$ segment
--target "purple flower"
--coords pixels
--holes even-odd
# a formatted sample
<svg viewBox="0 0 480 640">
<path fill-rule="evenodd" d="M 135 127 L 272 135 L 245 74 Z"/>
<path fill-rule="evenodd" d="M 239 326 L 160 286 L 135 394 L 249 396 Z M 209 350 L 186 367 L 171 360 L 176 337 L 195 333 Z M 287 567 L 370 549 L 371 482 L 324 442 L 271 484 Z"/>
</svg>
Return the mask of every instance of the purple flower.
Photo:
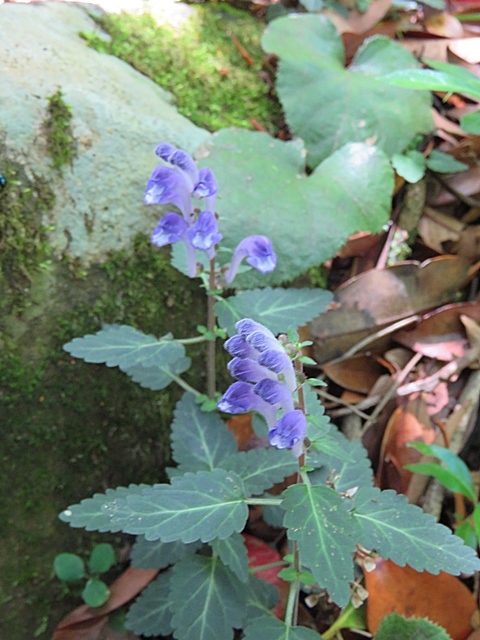
<svg viewBox="0 0 480 640">
<path fill-rule="evenodd" d="M 190 192 L 192 192 L 198 179 L 198 171 L 194 161 L 189 154 L 182 150 L 177 149 L 170 158 L 168 161 L 182 172 L 189 182 Z"/>
<path fill-rule="evenodd" d="M 206 197 L 206 207 L 208 210 L 215 211 L 216 194 L 218 190 L 218 186 L 213 173 L 210 168 L 201 168 L 198 175 L 198 180 L 195 185 L 193 191 L 193 195 L 197 198 Z"/>
<path fill-rule="evenodd" d="M 265 378 L 256 384 L 253 389 L 254 393 L 261 397 L 265 401 L 272 405 L 285 411 L 292 411 L 294 407 L 292 395 L 291 391 L 282 382 L 268 378 Z"/>
<path fill-rule="evenodd" d="M 246 339 L 248 343 L 252 345 L 257 351 L 262 352 L 269 350 L 279 350 L 284 352 L 283 348 L 275 337 L 272 335 L 265 334 L 264 332 L 258 331 L 254 331 L 248 335 Z"/>
<path fill-rule="evenodd" d="M 235 323 L 235 328 L 240 335 L 246 338 L 254 332 L 264 333 L 263 334 L 276 340 L 274 334 L 267 328 L 263 325 L 249 318 L 245 318 Z"/>
<path fill-rule="evenodd" d="M 232 282 L 239 268 L 241 261 L 245 258 L 250 265 L 262 273 L 267 273 L 275 270 L 277 258 L 270 241 L 266 236 L 254 235 L 243 239 L 237 246 L 234 252 L 230 266 L 225 276 L 225 280 L 228 284 Z"/>
<path fill-rule="evenodd" d="M 172 145 L 168 143 L 160 143 L 155 150 L 156 155 L 162 159 L 167 162 L 171 162 L 171 158 L 178 149 Z"/>
<path fill-rule="evenodd" d="M 302 441 L 306 433 L 307 424 L 305 416 L 303 412 L 299 410 L 294 410 L 285 414 L 275 425 L 269 432 L 268 436 L 271 445 L 280 449 L 289 448 L 294 448 L 296 444 Z"/>
<path fill-rule="evenodd" d="M 266 378 L 276 379 L 275 374 L 259 364 L 257 361 L 249 358 L 241 358 L 237 357 L 231 360 L 227 366 L 232 376 L 244 382 L 257 383 Z"/>
<path fill-rule="evenodd" d="M 180 209 L 187 220 L 191 211 L 191 200 L 189 187 L 185 179 L 182 174 L 171 167 L 163 166 L 158 166 L 153 171 L 148 181 L 145 192 L 144 199 L 145 204 L 165 204 L 170 203 L 174 204 Z"/>
<path fill-rule="evenodd" d="M 183 217 L 178 214 L 170 212 L 163 216 L 154 230 L 151 235 L 151 242 L 160 248 L 168 244 L 177 242 L 183 239 L 188 226 Z"/>
<path fill-rule="evenodd" d="M 270 429 L 274 425 L 276 416 L 274 408 L 258 396 L 253 391 L 253 385 L 246 382 L 239 381 L 232 384 L 226 391 L 217 405 L 219 410 L 227 413 L 234 414 L 245 413 L 251 411 L 256 411 L 264 416 Z"/>
<path fill-rule="evenodd" d="M 193 246 L 197 249 L 203 250 L 207 252 L 209 259 L 213 258 L 215 254 L 213 250 L 215 245 L 224 237 L 218 233 L 218 223 L 216 217 L 212 212 L 205 210 L 200 213 L 196 221 L 187 232 L 187 236 Z"/>
<path fill-rule="evenodd" d="M 243 336 L 239 335 L 235 335 L 228 339 L 224 344 L 224 347 L 233 357 L 256 359 L 258 358 L 259 354 L 252 346 L 248 344 Z"/>
<path fill-rule="evenodd" d="M 267 349 L 262 352 L 258 359 L 259 364 L 260 364 L 284 378 L 285 383 L 292 393 L 297 387 L 294 367 L 292 362 L 284 350 L 274 349 Z"/>
</svg>

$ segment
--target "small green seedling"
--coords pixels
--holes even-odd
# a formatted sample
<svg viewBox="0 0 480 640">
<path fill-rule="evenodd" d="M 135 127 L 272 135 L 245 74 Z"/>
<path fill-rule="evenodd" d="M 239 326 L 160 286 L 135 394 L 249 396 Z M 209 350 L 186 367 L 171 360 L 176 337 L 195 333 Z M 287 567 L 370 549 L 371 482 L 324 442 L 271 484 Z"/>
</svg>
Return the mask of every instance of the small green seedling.
<svg viewBox="0 0 480 640">
<path fill-rule="evenodd" d="M 438 480 L 442 485 L 452 492 L 461 494 L 469 500 L 474 506 L 473 512 L 459 523 L 454 532 L 469 546 L 476 549 L 480 540 L 480 505 L 470 472 L 467 466 L 461 458 L 448 449 L 437 445 L 430 445 L 412 442 L 408 444 L 423 454 L 437 458 L 439 461 L 421 463 L 406 465 L 405 468 L 414 472 L 432 476 Z"/>
<path fill-rule="evenodd" d="M 87 564 L 88 570 L 86 570 L 84 560 L 76 554 L 70 553 L 62 553 L 56 556 L 53 567 L 56 575 L 59 579 L 65 582 L 75 582 L 87 578 L 86 583 L 82 591 L 81 595 L 85 603 L 91 607 L 97 607 L 101 606 L 107 602 L 110 596 L 110 591 L 108 587 L 98 576 L 103 573 L 107 572 L 116 562 L 115 552 L 112 546 L 107 543 L 102 543 L 95 546 L 92 551 Z"/>
</svg>

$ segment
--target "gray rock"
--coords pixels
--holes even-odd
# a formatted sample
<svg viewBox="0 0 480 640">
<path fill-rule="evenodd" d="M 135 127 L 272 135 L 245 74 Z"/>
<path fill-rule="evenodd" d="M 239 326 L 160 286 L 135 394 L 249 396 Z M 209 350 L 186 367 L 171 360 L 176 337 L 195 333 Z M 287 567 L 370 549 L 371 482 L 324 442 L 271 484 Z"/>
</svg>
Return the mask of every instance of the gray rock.
<svg viewBox="0 0 480 640">
<path fill-rule="evenodd" d="M 24 165 L 27 173 L 49 178 L 55 194 L 55 204 L 44 223 L 51 229 L 50 240 L 55 256 L 65 256 L 76 259 L 84 266 L 101 262 L 109 251 L 128 247 L 133 237 L 140 232 L 149 232 L 158 219 L 158 209 L 145 206 L 142 201 L 146 181 L 157 160 L 153 152 L 157 142 L 166 141 L 192 152 L 211 136 L 177 113 L 170 95 L 122 61 L 87 47 L 79 32 L 98 29 L 83 6 L 51 2 L 34 4 L 0 4 L 0 129 L 9 158 Z M 78 151 L 71 168 L 65 167 L 61 174 L 52 170 L 42 124 L 46 115 L 47 99 L 60 87 L 73 113 L 72 125 Z"/>
</svg>

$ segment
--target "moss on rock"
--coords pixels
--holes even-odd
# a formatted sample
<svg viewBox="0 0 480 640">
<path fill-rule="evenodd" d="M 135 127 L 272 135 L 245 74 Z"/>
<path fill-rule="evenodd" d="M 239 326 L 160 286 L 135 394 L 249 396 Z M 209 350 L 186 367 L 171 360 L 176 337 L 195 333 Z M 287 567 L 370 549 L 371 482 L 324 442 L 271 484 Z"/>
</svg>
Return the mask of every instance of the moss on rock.
<svg viewBox="0 0 480 640">
<path fill-rule="evenodd" d="M 72 134 L 71 119 L 72 121 L 72 109 L 64 100 L 61 88 L 58 88 L 52 95 L 47 98 L 48 103 L 46 117 L 43 124 L 47 140 L 47 150 L 52 160 L 52 164 L 53 168 L 59 171 L 66 165 L 70 167 L 76 154 L 76 142 Z"/>
</svg>

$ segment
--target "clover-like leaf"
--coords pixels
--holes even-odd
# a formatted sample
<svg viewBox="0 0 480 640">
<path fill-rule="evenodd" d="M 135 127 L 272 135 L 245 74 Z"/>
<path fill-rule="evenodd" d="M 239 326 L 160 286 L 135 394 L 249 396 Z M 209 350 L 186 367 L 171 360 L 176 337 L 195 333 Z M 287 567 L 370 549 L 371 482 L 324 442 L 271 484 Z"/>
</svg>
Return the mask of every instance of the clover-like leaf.
<svg viewBox="0 0 480 640">
<path fill-rule="evenodd" d="M 407 619 L 397 613 L 391 613 L 382 620 L 375 636 L 375 640 L 391 640 L 395 637 L 395 640 L 452 640 L 445 629 L 427 619 L 423 618 Z"/>
<path fill-rule="evenodd" d="M 178 463 L 180 471 L 186 470 L 194 472 L 202 470 L 210 471 L 219 466 L 224 459 L 237 452 L 237 446 L 234 437 L 217 413 L 208 413 L 202 412 L 193 395 L 187 392 L 176 405 L 171 435 L 173 459 Z"/>
<path fill-rule="evenodd" d="M 297 541 L 302 565 L 310 569 L 320 586 L 326 588 L 333 601 L 340 606 L 346 605 L 350 597 L 350 584 L 353 580 L 353 569 L 352 554 L 355 549 L 355 542 L 352 536 L 355 530 L 355 521 L 347 510 L 344 501 L 336 491 L 328 487 L 298 484 L 289 487 L 284 493 L 284 499 L 282 505 L 286 512 L 284 523 L 289 539 Z"/>
<path fill-rule="evenodd" d="M 243 537 L 239 533 L 235 533 L 223 540 L 217 538 L 211 541 L 211 545 L 213 550 L 219 557 L 223 564 L 227 566 L 236 576 L 242 583 L 246 583 L 249 578 L 247 551 L 245 546 Z"/>
<path fill-rule="evenodd" d="M 143 534 L 147 540 L 160 539 L 165 542 L 180 540 L 185 543 L 201 540 L 207 542 L 217 537 L 223 539 L 243 529 L 248 515 L 248 509 L 244 499 L 245 491 L 241 480 L 235 473 L 217 469 L 211 472 L 186 473 L 184 476 L 172 478 L 170 485 L 163 484 L 145 489 L 141 495 L 132 495 L 111 505 L 110 509 L 112 522 L 126 533 Z"/>
<path fill-rule="evenodd" d="M 185 640 L 232 640 L 233 628 L 241 628 L 244 621 L 246 602 L 246 588 L 222 563 L 217 557 L 194 556 L 184 559 L 175 565 L 171 582 L 171 610 L 175 612 L 172 619 L 175 637 Z"/>
<path fill-rule="evenodd" d="M 356 541 L 367 548 L 374 549 L 385 559 L 390 559 L 399 566 L 407 564 L 417 571 L 427 571 L 433 574 L 437 574 L 442 571 L 455 575 L 462 573 L 472 573 L 480 568 L 480 562 L 473 549 L 467 546 L 446 527 L 436 522 L 435 518 L 418 507 L 408 503 L 406 496 L 398 494 L 392 490 L 381 491 L 376 488 L 360 488 L 355 496 L 355 506 L 353 514 L 358 526 L 358 536 Z"/>
<path fill-rule="evenodd" d="M 170 582 L 172 575 L 172 571 L 163 572 L 142 591 L 140 595 L 130 607 L 126 617 L 125 626 L 136 634 L 148 637 L 155 636 L 168 636 L 172 633 L 173 629 L 171 625 L 172 615 L 170 611 Z"/>
<path fill-rule="evenodd" d="M 410 91 L 386 84 L 378 78 L 392 71 L 419 68 L 413 55 L 389 38 L 377 36 L 367 39 L 357 52 L 349 68 L 345 69 L 345 52 L 340 35 L 327 17 L 320 15 L 290 15 L 273 20 L 264 32 L 261 45 L 268 52 L 280 56 L 277 77 L 277 91 L 289 124 L 294 133 L 305 141 L 307 149 L 307 164 L 314 167 L 348 142 L 363 142 L 371 139 L 390 156 L 405 150 L 417 134 L 432 131 L 433 123 L 430 111 L 431 99 L 429 94 Z"/>
<path fill-rule="evenodd" d="M 249 317 L 267 327 L 276 334 L 287 331 L 289 326 L 302 326 L 322 312 L 331 301 L 333 296 L 330 292 L 320 289 L 299 289 L 291 288 L 287 289 L 279 288 L 275 289 L 267 288 L 241 292 L 231 297 L 220 300 L 215 304 L 215 313 L 221 327 L 227 330 L 230 336 L 236 334 L 235 323 L 242 318 Z"/>
<path fill-rule="evenodd" d="M 389 219 L 393 186 L 393 170 L 385 154 L 377 148 L 361 143 L 345 145 L 326 160 L 308 177 L 305 172 L 305 158 L 301 141 L 285 142 L 273 139 L 264 133 L 233 129 L 225 129 L 214 134 L 212 144 L 201 164 L 212 168 L 222 189 L 222 198 L 217 201 L 216 209 L 221 217 L 222 247 L 232 250 L 245 236 L 261 234 L 269 237 L 277 256 L 277 268 L 270 274 L 259 274 L 253 269 L 234 278 L 234 286 L 248 288 L 277 284 L 287 281 L 332 257 L 352 233 L 361 230 L 378 232 Z M 230 255 L 223 251 L 218 254 L 219 261 L 228 263 Z"/>
<path fill-rule="evenodd" d="M 298 464 L 289 450 L 279 450 L 273 447 L 256 449 L 244 452 L 238 452 L 223 461 L 221 465 L 225 469 L 233 471 L 241 477 L 244 484 L 247 495 L 258 495 L 271 488 L 275 483 L 283 481 L 286 477 L 294 473 L 298 470 Z"/>
</svg>

